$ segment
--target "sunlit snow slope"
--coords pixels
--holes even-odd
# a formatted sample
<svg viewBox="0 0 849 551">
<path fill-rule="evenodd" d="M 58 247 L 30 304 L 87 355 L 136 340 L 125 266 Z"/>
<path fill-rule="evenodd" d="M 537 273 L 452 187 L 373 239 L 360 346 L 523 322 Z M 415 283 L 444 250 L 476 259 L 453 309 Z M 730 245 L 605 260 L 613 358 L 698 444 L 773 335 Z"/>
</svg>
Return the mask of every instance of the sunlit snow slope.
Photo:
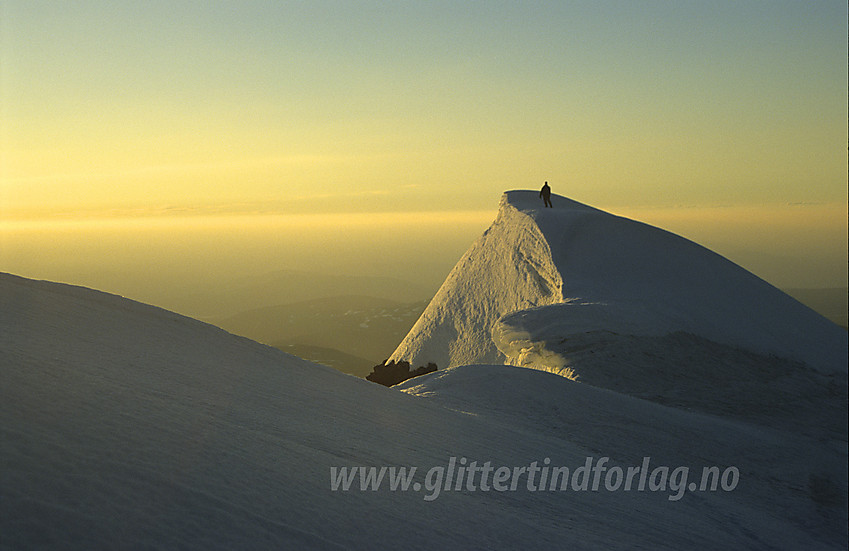
<svg viewBox="0 0 849 551">
<path fill-rule="evenodd" d="M 414 327 L 392 355 L 391 360 L 407 360 L 414 366 L 435 362 L 440 368 L 468 364 L 506 363 L 553 371 L 572 365 L 565 350 L 570 342 L 598 332 L 613 336 L 660 336 L 684 332 L 724 345 L 800 361 L 824 373 L 847 371 L 847 332 L 739 266 L 697 244 L 659 228 L 611 214 L 559 196 L 552 196 L 553 208 L 545 209 L 536 191 L 513 191 L 505 193 L 495 222 L 465 253 Z"/>
</svg>

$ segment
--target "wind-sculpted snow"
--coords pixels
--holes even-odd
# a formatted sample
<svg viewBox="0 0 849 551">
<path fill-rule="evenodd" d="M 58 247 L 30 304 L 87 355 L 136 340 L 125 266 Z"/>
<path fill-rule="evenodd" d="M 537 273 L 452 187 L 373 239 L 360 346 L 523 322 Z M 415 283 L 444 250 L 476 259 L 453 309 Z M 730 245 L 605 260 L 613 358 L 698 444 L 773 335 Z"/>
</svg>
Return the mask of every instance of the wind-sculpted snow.
<svg viewBox="0 0 849 551">
<path fill-rule="evenodd" d="M 434 360 L 440 367 L 479 363 L 506 363 L 556 371 L 568 364 L 568 358 L 556 358 L 547 342 L 590 331 L 607 331 L 624 335 L 660 336 L 675 332 L 688 332 L 722 344 L 801 361 L 822 372 L 845 372 L 847 368 L 847 332 L 737 265 L 699 245 L 661 229 L 604 212 L 558 196 L 553 197 L 554 208 L 545 209 L 535 192 L 514 191 L 505 193 L 495 224 L 464 254 L 418 322 L 391 357 L 416 365 Z"/>
<path fill-rule="evenodd" d="M 413 358 L 412 365 L 421 358 L 428 358 L 424 365 L 431 362 L 443 367 L 469 363 L 502 363 L 503 357 L 491 339 L 491 329 L 502 315 L 528 308 L 559 303 L 562 299 L 563 281 L 553 262 L 547 240 L 532 219 L 513 208 L 502 208 L 493 224 L 468 250 L 453 269 L 431 303 L 391 358 L 395 360 Z"/>
</svg>

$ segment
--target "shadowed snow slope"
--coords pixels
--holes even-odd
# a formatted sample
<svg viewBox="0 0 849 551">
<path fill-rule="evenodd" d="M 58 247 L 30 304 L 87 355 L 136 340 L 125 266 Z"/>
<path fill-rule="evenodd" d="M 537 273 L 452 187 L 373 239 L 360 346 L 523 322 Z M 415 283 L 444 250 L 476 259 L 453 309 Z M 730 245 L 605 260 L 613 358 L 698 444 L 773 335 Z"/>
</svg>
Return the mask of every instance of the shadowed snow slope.
<svg viewBox="0 0 849 551">
<path fill-rule="evenodd" d="M 824 434 L 814 436 L 660 405 L 538 371 L 505 366 L 469 366 L 409 381 L 406 394 L 318 366 L 194 320 L 101 292 L 0 274 L 0 549 L 112 549 L 125 548 L 200 549 L 614 549 L 618 548 L 687 549 L 841 548 L 846 546 L 846 440 Z M 651 477 L 642 491 L 606 491 L 603 470 L 600 491 L 585 490 L 577 469 L 602 456 L 610 458 L 605 468 L 638 466 L 650 455 L 651 468 L 669 466 Z M 333 468 L 360 466 L 417 467 L 409 491 L 390 490 L 389 471 L 374 490 L 360 476 L 332 478 Z M 736 467 L 740 480 L 733 491 L 685 491 L 678 466 L 690 468 L 690 481 L 700 482 L 701 468 L 716 465 L 723 474 Z M 484 491 L 481 470 L 486 465 L 509 468 L 516 486 L 496 492 L 493 472 Z M 575 474 L 566 486 L 541 483 L 542 472 L 530 469 L 566 466 Z M 479 468 L 472 482 L 457 483 L 460 465 L 473 466 Z M 349 490 L 330 488 L 344 478 L 352 483 Z"/>
<path fill-rule="evenodd" d="M 513 191 L 505 193 L 495 222 L 465 253 L 414 327 L 392 355 L 391 360 L 407 360 L 414 366 L 434 362 L 440 367 L 468 364 L 506 363 L 557 372 L 571 364 L 557 349 L 555 344 L 589 332 L 604 331 L 616 335 L 661 336 L 677 332 L 689 333 L 729 346 L 804 362 L 823 373 L 847 372 L 847 332 L 744 269 L 697 244 L 656 227 L 619 217 L 559 196 L 552 196 L 554 208 L 544 209 L 536 191 Z"/>
</svg>

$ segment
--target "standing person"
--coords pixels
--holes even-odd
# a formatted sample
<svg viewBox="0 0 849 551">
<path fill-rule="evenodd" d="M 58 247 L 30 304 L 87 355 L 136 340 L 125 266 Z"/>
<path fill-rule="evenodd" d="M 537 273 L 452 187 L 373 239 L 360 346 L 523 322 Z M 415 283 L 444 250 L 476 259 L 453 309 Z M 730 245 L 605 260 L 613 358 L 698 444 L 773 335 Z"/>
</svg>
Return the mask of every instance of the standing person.
<svg viewBox="0 0 849 551">
<path fill-rule="evenodd" d="M 546 181 L 540 192 L 540 197 L 544 199 L 545 207 L 549 207 L 553 208 L 550 198 L 551 194 L 551 190 L 549 186 L 547 181 Z"/>
</svg>

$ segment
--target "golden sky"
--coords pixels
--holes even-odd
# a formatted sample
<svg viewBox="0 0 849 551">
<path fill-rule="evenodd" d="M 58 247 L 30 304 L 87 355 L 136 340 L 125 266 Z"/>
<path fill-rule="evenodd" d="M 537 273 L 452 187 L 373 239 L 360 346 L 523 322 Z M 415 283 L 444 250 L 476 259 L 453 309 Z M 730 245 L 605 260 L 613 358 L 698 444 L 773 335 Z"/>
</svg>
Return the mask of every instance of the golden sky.
<svg viewBox="0 0 849 551">
<path fill-rule="evenodd" d="M 553 182 L 556 192 L 596 204 L 649 205 L 844 202 L 846 198 L 846 2 L 200 2 L 47 2 L 10 0 L 2 7 L 2 198 L 6 216 L 62 209 L 167 207 L 245 209 L 267 203 L 290 212 L 481 209 L 490 207 L 501 191 Z"/>
<path fill-rule="evenodd" d="M 5 0 L 0 9 L 0 216 L 4 222 L 177 214 L 227 215 L 398 212 L 494 211 L 501 191 L 538 187 L 547 179 L 556 193 L 609 210 L 668 209 L 659 219 L 685 217 L 699 209 L 735 208 L 738 215 L 758 219 L 787 205 L 817 205 L 810 218 L 832 213 L 830 229 L 842 245 L 847 199 L 847 7 L 844 1 L 697 2 L 621 1 L 527 2 L 273 2 L 101 1 L 68 2 Z M 780 215 L 764 224 L 782 224 Z"/>
</svg>

